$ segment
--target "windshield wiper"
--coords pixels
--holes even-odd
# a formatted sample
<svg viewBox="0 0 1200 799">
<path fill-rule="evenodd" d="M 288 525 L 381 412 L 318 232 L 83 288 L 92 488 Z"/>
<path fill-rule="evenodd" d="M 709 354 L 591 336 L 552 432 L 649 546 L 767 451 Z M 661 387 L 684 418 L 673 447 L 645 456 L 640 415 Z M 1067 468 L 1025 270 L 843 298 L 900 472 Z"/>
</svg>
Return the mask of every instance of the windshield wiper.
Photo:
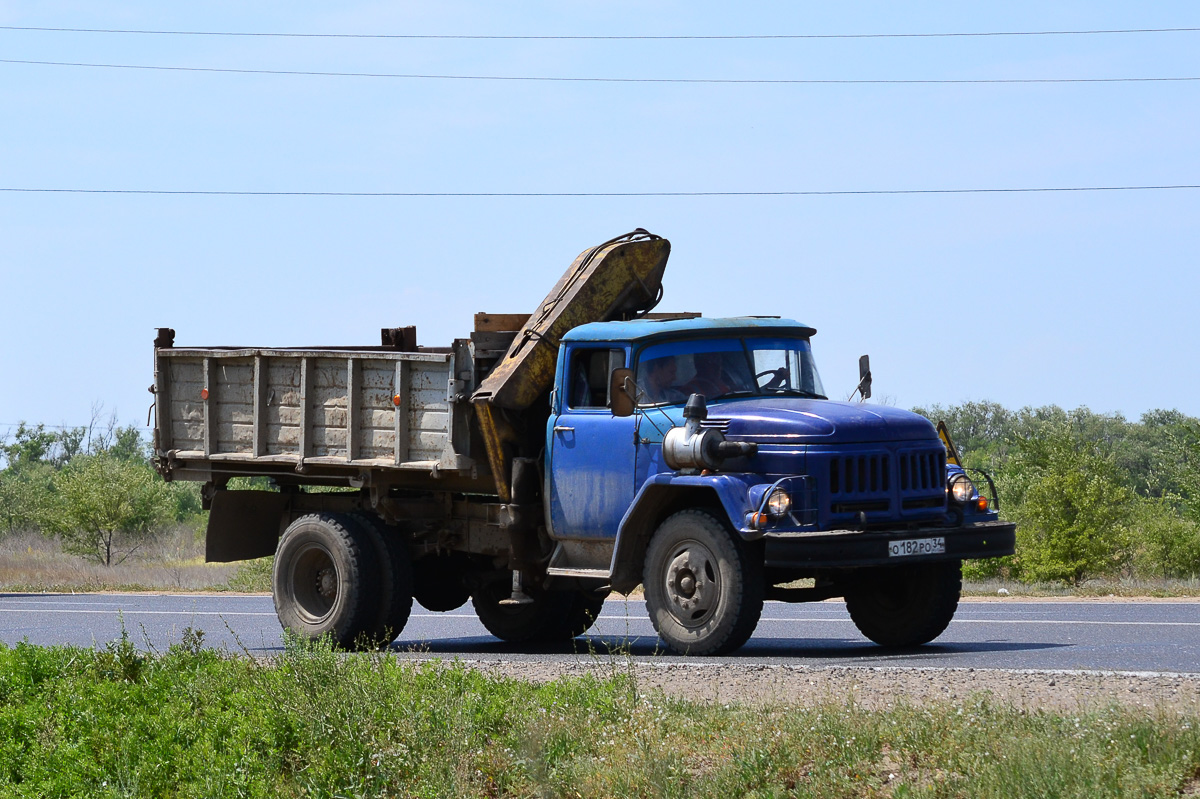
<svg viewBox="0 0 1200 799">
<path fill-rule="evenodd" d="M 727 392 L 711 399 L 745 396 L 771 396 L 781 394 L 793 395 L 805 398 L 818 399 L 826 400 L 829 397 L 805 390 L 782 387 L 774 389 L 744 389 Z"/>
<path fill-rule="evenodd" d="M 828 399 L 828 397 L 810 391 L 799 389 L 784 387 L 769 390 L 773 393 L 778 394 L 783 394 L 799 396 L 804 398 L 819 399 Z"/>
</svg>

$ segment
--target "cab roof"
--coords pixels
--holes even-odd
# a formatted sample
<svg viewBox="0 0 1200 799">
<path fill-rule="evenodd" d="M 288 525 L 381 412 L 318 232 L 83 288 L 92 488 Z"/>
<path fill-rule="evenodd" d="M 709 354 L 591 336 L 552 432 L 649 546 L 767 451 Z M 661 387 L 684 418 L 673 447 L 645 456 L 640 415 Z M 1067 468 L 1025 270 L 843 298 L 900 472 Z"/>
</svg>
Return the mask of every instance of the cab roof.
<svg viewBox="0 0 1200 799">
<path fill-rule="evenodd" d="M 673 335 L 698 336 L 707 334 L 726 335 L 736 333 L 756 335 L 772 334 L 810 336 L 816 333 L 815 329 L 794 320 L 775 317 L 698 318 L 602 322 L 580 325 L 567 332 L 562 338 L 563 342 L 584 341 L 635 341 Z"/>
</svg>

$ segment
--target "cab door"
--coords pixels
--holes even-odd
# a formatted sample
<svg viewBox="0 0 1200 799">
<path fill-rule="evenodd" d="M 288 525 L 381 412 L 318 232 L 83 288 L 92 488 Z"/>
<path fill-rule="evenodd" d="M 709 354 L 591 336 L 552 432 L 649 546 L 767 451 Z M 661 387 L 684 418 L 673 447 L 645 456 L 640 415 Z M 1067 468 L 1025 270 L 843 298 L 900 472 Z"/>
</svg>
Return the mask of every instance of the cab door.
<svg viewBox="0 0 1200 799">
<path fill-rule="evenodd" d="M 564 353 L 564 371 L 556 408 L 549 421 L 546 475 L 553 538 L 562 539 L 593 539 L 614 538 L 620 521 L 633 499 L 636 417 L 616 418 L 609 408 L 609 379 L 612 369 L 626 365 L 626 350 L 608 345 L 584 346 L 574 345 Z"/>
</svg>

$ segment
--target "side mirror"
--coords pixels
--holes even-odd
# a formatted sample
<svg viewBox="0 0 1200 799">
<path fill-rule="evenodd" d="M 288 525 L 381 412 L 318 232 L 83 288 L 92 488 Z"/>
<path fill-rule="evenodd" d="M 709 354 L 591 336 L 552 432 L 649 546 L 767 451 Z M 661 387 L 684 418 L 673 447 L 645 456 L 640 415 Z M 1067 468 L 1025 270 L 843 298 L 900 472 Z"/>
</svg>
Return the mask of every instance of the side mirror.
<svg viewBox="0 0 1200 799">
<path fill-rule="evenodd" d="M 634 414 L 635 403 L 633 392 L 634 383 L 632 370 L 628 368 L 617 368 L 611 373 L 609 389 L 610 407 L 614 417 L 628 417 Z"/>
<path fill-rule="evenodd" d="M 862 355 L 859 360 L 860 382 L 859 380 L 858 389 L 862 399 L 865 400 L 871 398 L 871 390 L 872 378 L 868 355 Z"/>
</svg>

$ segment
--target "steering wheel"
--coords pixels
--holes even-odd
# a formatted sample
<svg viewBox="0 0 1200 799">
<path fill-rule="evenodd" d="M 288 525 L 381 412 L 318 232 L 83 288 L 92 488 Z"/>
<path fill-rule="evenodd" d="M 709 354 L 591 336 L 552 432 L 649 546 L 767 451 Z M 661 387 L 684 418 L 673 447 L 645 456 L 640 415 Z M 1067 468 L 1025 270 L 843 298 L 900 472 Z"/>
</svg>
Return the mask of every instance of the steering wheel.
<svg viewBox="0 0 1200 799">
<path fill-rule="evenodd" d="M 761 378 L 768 375 L 772 375 L 771 379 L 765 384 L 760 385 L 759 388 L 765 390 L 776 390 L 784 387 L 790 375 L 787 367 L 783 367 L 776 369 L 766 370 L 755 375 L 756 382 Z"/>
</svg>

